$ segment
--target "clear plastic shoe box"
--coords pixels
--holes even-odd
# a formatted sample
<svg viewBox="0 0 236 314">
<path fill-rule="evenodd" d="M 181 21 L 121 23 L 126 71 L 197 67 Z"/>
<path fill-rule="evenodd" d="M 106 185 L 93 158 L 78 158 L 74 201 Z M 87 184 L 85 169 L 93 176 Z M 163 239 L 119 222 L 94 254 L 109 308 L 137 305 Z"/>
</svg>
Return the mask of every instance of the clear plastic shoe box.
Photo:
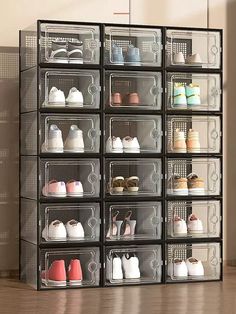
<svg viewBox="0 0 236 314">
<path fill-rule="evenodd" d="M 168 110 L 178 110 L 207 111 L 219 111 L 221 108 L 221 102 L 222 94 L 221 79 L 220 74 L 216 73 L 189 73 L 169 72 L 166 74 L 167 86 L 167 91 L 166 95 L 167 107 Z"/>
<path fill-rule="evenodd" d="M 213 243 L 194 243 L 172 244 L 168 244 L 166 253 L 168 258 L 167 271 L 167 282 L 170 282 L 187 281 L 185 282 L 194 281 L 219 280 L 221 277 L 221 265 L 222 261 L 221 254 L 221 243 L 211 242 Z"/>
<path fill-rule="evenodd" d="M 130 284 L 153 283 L 157 283 L 161 281 L 162 275 L 162 264 L 161 245 L 145 245 L 147 246 L 125 247 L 106 247 L 106 285 L 121 285 Z"/>
<path fill-rule="evenodd" d="M 41 263 L 40 268 L 41 284 L 41 288 L 62 288 L 69 287 L 98 286 L 100 281 L 100 253 L 99 248 L 95 247 L 85 247 L 87 248 L 64 249 L 45 249 L 40 251 L 40 257 Z M 58 273 L 61 277 L 65 270 L 66 274 L 66 278 L 62 278 L 59 280 L 55 280 L 55 274 L 57 278 Z M 69 273 L 70 269 L 73 273 L 71 277 L 70 277 Z"/>
<path fill-rule="evenodd" d="M 135 196 L 160 196 L 162 192 L 162 180 L 161 167 L 162 169 L 161 159 L 145 159 L 147 158 L 139 159 L 127 159 L 123 160 L 109 159 L 107 157 L 105 166 L 106 170 L 106 184 L 105 189 L 107 194 L 120 196 L 125 198 Z"/>
<path fill-rule="evenodd" d="M 85 115 L 87 114 L 79 115 L 72 115 L 64 114 L 50 115 L 42 114 L 41 117 L 41 152 L 58 153 L 84 153 L 98 153 L 100 145 L 100 137 L 101 133 L 100 128 L 100 119 L 99 115 Z M 60 133 L 58 136 L 58 132 Z M 62 142 L 60 141 L 62 138 Z"/>
<path fill-rule="evenodd" d="M 148 110 L 160 110 L 162 105 L 162 76 L 160 72 L 148 72 L 140 71 L 136 72 L 126 71 L 105 71 L 105 87 L 106 91 L 105 98 L 105 108 L 115 109 L 118 110 L 123 108 L 133 110 L 137 109 Z"/>
<path fill-rule="evenodd" d="M 221 235 L 221 204 L 219 200 L 195 201 L 168 201 L 166 209 L 166 225 L 167 235 L 168 239 L 191 238 L 219 238 Z"/>
<path fill-rule="evenodd" d="M 90 242 L 99 241 L 100 237 L 100 226 L 101 222 L 100 215 L 100 207 L 98 203 L 81 203 L 79 204 L 63 204 L 65 205 L 59 204 L 48 205 L 42 204 L 40 208 L 40 224 L 39 237 L 42 242 Z M 58 222 L 62 222 L 66 226 L 62 228 L 62 232 L 56 233 L 53 229 L 53 225 L 58 224 Z"/>
<path fill-rule="evenodd" d="M 110 203 L 106 204 L 105 223 L 105 237 L 106 241 L 122 241 L 142 240 L 161 239 L 162 233 L 162 207 L 160 202 L 147 202 L 139 201 L 141 202 L 123 203 Z"/>
<path fill-rule="evenodd" d="M 141 115 L 118 115 L 113 116 L 111 115 L 106 115 L 105 121 L 106 135 L 105 139 L 106 143 L 105 148 L 107 153 L 119 152 L 120 153 L 160 153 L 162 146 L 162 125 L 161 116 Z M 116 140 L 122 141 L 122 144 L 118 145 Z"/>
<path fill-rule="evenodd" d="M 169 115 L 167 118 L 167 149 L 169 153 L 181 153 L 187 152 L 192 154 L 199 153 L 208 153 L 215 154 L 220 153 L 221 149 L 221 122 L 219 116 L 192 116 Z M 186 149 L 179 149 L 178 138 L 178 132 L 184 133 L 184 139 L 181 140 L 186 143 Z"/>
<path fill-rule="evenodd" d="M 206 31 L 175 29 L 167 29 L 166 34 L 167 47 L 166 48 L 166 58 L 167 66 L 191 67 L 219 69 L 221 66 L 221 51 L 220 32 L 216 31 Z M 181 55 L 177 54 L 181 52 Z"/>
<path fill-rule="evenodd" d="M 40 69 L 40 87 L 39 100 L 41 108 L 65 108 L 69 110 L 74 109 L 72 108 L 81 110 L 86 109 L 94 109 L 99 108 L 100 104 L 100 93 L 101 89 L 100 82 L 100 75 L 98 70 L 93 70 L 87 69 L 83 70 L 53 69 Z M 62 95 L 60 98 L 60 103 L 56 103 L 56 100 L 53 101 L 53 97 L 49 97 L 52 88 L 55 88 L 63 93 L 64 97 Z M 76 89 L 81 93 L 77 99 L 79 98 L 79 103 L 76 103 L 74 98 L 74 103 L 70 101 L 69 95 L 71 89 Z"/>
<path fill-rule="evenodd" d="M 161 41 L 162 34 L 161 29 L 155 28 L 147 28 L 125 27 L 105 26 L 105 64 L 116 65 L 139 66 L 161 66 L 162 58 L 162 39 Z"/>
</svg>

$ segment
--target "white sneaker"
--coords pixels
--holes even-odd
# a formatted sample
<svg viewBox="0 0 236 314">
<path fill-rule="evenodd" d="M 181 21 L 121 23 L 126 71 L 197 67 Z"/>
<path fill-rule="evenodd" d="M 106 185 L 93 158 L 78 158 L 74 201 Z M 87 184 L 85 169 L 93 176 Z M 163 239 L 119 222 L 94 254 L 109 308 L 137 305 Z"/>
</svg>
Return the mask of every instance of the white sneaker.
<svg viewBox="0 0 236 314">
<path fill-rule="evenodd" d="M 196 259 L 196 258 L 191 257 L 186 260 L 186 264 L 188 269 L 188 272 L 189 276 L 204 276 L 204 269 L 201 261 Z"/>
<path fill-rule="evenodd" d="M 73 219 L 69 221 L 66 224 L 67 235 L 69 239 L 73 239 L 84 238 L 84 230 L 81 223 Z"/>
<path fill-rule="evenodd" d="M 196 234 L 196 233 L 198 234 L 203 233 L 203 226 L 202 222 L 199 218 L 198 219 L 196 215 L 192 214 L 188 217 L 188 224 L 187 222 L 188 232 L 192 234 Z"/>
<path fill-rule="evenodd" d="M 116 137 L 112 136 L 114 137 L 110 137 L 107 139 L 106 146 L 106 152 L 109 153 L 123 153 L 123 145 L 121 140 L 120 137 Z"/>
<path fill-rule="evenodd" d="M 83 135 L 83 131 L 79 129 L 77 125 L 71 125 L 68 135 L 65 141 L 65 152 L 84 152 L 84 144 Z"/>
<path fill-rule="evenodd" d="M 62 134 L 61 130 L 57 127 L 58 126 L 53 124 L 49 126 L 48 138 L 46 142 L 46 139 L 42 146 L 42 152 L 48 152 L 59 153 L 63 153 L 63 147 L 64 147 L 63 143 Z"/>
<path fill-rule="evenodd" d="M 66 102 L 67 106 L 74 107 L 83 107 L 83 96 L 81 92 L 75 87 L 72 87 L 69 92 L 67 99 L 66 97 Z"/>
<path fill-rule="evenodd" d="M 177 52 L 179 53 L 174 54 L 174 64 L 184 64 L 185 62 L 184 56 L 182 52 Z"/>
<path fill-rule="evenodd" d="M 129 254 L 126 254 L 122 256 L 122 262 L 125 275 L 125 278 L 128 279 L 135 279 L 140 278 L 139 261 L 137 257 L 136 256 L 132 257 L 129 256 Z"/>
<path fill-rule="evenodd" d="M 199 54 L 197 53 L 192 55 L 187 56 L 186 61 L 187 64 L 202 64 L 202 60 Z"/>
<path fill-rule="evenodd" d="M 127 136 L 122 140 L 123 148 L 125 153 L 140 153 L 140 147 L 137 137 L 131 138 L 133 137 Z"/>
<path fill-rule="evenodd" d="M 49 240 L 58 240 L 63 241 L 61 240 L 66 240 L 67 235 L 65 226 L 62 222 L 58 220 L 53 220 L 48 227 L 48 229 L 47 229 L 46 225 L 42 232 L 42 236 L 46 241 Z"/>
<path fill-rule="evenodd" d="M 65 107 L 65 97 L 64 92 L 60 90 L 55 87 L 52 87 L 49 93 L 48 101 L 47 105 L 48 107 L 55 106 Z"/>
<path fill-rule="evenodd" d="M 187 226 L 185 220 L 179 217 L 180 216 L 175 216 L 174 219 L 174 234 L 177 235 L 187 235 Z"/>
<path fill-rule="evenodd" d="M 168 275 L 171 277 L 187 277 L 188 275 L 188 271 L 187 266 L 184 260 L 183 260 L 176 258 L 172 264 L 172 262 L 168 264 Z"/>
<path fill-rule="evenodd" d="M 122 280 L 123 278 L 122 265 L 120 257 L 116 256 L 118 257 L 114 257 L 112 261 L 112 279 L 115 280 Z"/>
</svg>

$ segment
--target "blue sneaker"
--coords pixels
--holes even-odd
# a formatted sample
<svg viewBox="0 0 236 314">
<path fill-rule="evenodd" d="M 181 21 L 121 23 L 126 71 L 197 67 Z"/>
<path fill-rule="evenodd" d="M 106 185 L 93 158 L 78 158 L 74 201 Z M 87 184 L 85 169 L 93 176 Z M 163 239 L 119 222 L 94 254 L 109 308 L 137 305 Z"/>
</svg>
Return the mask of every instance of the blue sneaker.
<svg viewBox="0 0 236 314">
<path fill-rule="evenodd" d="M 135 46 L 130 45 L 128 48 L 127 55 L 127 63 L 128 61 L 130 65 L 136 66 L 140 66 L 141 61 L 139 48 L 133 47 Z"/>
<path fill-rule="evenodd" d="M 118 65 L 124 65 L 124 59 L 123 54 L 122 47 L 119 47 L 115 45 L 113 45 L 112 49 L 111 62 Z"/>
</svg>

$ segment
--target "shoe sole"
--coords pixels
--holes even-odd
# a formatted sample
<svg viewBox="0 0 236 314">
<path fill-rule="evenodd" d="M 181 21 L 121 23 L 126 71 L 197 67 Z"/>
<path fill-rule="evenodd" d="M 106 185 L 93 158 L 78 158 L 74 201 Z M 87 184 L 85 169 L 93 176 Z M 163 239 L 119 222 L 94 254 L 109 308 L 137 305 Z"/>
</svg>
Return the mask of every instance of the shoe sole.
<svg viewBox="0 0 236 314">
<path fill-rule="evenodd" d="M 62 197 L 66 197 L 68 195 L 66 194 L 60 194 L 52 193 L 48 193 L 48 195 L 46 196 L 53 197 L 58 197 L 58 198 Z"/>
<path fill-rule="evenodd" d="M 44 108 L 45 107 L 51 107 L 49 108 L 54 107 L 64 107 L 67 105 L 64 103 L 58 103 L 54 102 L 56 103 L 49 103 L 45 104 Z"/>
<path fill-rule="evenodd" d="M 189 194 L 188 190 L 175 190 L 167 189 L 167 194 L 172 195 L 176 195 L 176 196 L 180 195 L 181 196 L 185 196 L 189 195 Z"/>
<path fill-rule="evenodd" d="M 47 286 L 53 286 L 60 287 L 64 286 L 62 287 L 66 286 L 67 282 L 66 284 L 66 281 L 54 281 L 49 279 L 47 280 L 42 278 L 41 280 L 44 285 Z"/>
<path fill-rule="evenodd" d="M 71 286 L 75 286 L 82 285 L 82 281 L 80 280 L 71 280 L 67 283 Z"/>
<path fill-rule="evenodd" d="M 84 153 L 84 150 L 80 149 L 76 149 L 78 150 L 64 150 L 65 153 Z"/>
<path fill-rule="evenodd" d="M 83 193 L 67 193 L 67 196 L 70 197 L 83 197 Z"/>
<path fill-rule="evenodd" d="M 189 190 L 189 195 L 205 195 L 205 190 L 203 189 L 189 189 L 188 192 Z"/>
<path fill-rule="evenodd" d="M 83 59 L 70 59 L 69 58 L 68 63 L 79 64 L 83 64 Z"/>
<path fill-rule="evenodd" d="M 68 64 L 68 60 L 66 59 L 61 59 L 57 58 L 59 59 L 53 58 L 52 59 L 48 59 L 48 62 L 51 63 L 64 63 Z"/>
<path fill-rule="evenodd" d="M 83 107 L 83 103 L 78 102 L 74 103 L 76 102 L 66 102 L 66 106 L 69 107 L 73 107 L 78 108 L 79 106 L 79 108 Z"/>
<path fill-rule="evenodd" d="M 132 150 L 126 149 L 124 149 L 124 153 L 140 153 L 140 150 L 134 150 L 130 149 Z"/>
</svg>

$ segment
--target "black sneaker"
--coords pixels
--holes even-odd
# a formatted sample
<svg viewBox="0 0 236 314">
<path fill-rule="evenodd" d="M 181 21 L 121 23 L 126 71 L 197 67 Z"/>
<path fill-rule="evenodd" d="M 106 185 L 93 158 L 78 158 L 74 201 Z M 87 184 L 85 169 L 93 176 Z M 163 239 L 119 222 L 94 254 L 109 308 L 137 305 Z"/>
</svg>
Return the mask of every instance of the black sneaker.
<svg viewBox="0 0 236 314">
<path fill-rule="evenodd" d="M 67 54 L 69 62 L 70 63 L 76 63 L 83 64 L 83 43 L 82 41 L 78 41 L 74 42 L 68 41 L 68 49 Z"/>
<path fill-rule="evenodd" d="M 66 41 L 54 40 L 56 41 L 52 41 L 52 48 L 49 60 L 51 62 L 53 62 L 68 63 L 67 50 L 67 46 Z"/>
</svg>

